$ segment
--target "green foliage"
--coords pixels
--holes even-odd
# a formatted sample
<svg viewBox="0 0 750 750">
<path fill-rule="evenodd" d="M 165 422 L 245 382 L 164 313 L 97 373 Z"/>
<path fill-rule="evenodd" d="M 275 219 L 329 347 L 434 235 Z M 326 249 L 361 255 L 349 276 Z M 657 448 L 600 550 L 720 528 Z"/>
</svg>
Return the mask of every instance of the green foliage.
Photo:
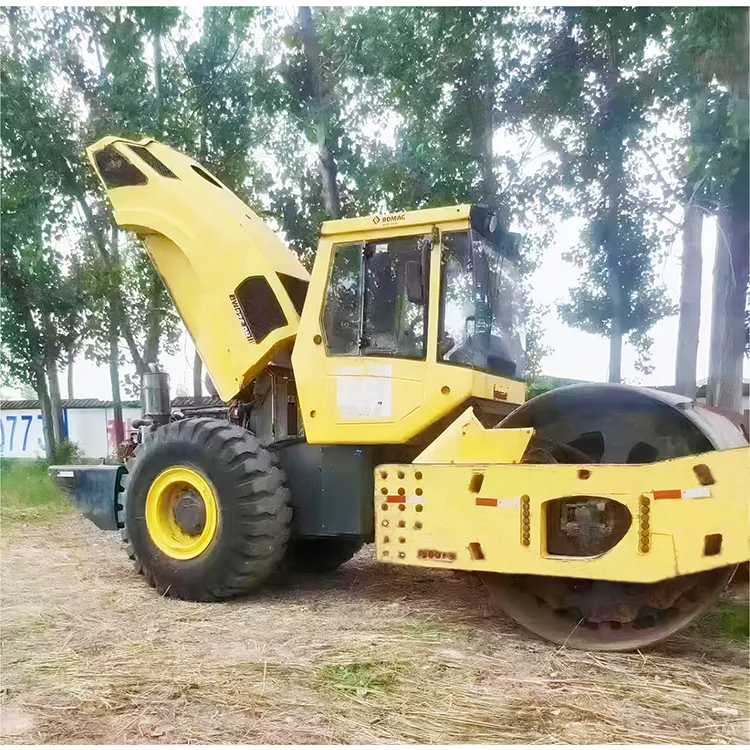
<svg viewBox="0 0 750 750">
<path fill-rule="evenodd" d="M 531 381 L 528 385 L 526 395 L 527 400 L 546 392 L 559 388 L 587 381 L 582 381 L 571 379 L 541 375 Z"/>
<path fill-rule="evenodd" d="M 51 461 L 52 464 L 67 465 L 81 463 L 83 460 L 83 452 L 78 444 L 67 439 L 63 439 L 55 448 Z"/>
<path fill-rule="evenodd" d="M 271 223 L 310 268 L 321 222 L 328 216 L 320 158 L 328 154 L 344 216 L 466 202 L 495 202 L 524 236 L 523 272 L 531 272 L 562 217 L 582 217 L 586 224 L 569 259 L 580 268 L 580 279 L 558 310 L 566 323 L 601 336 L 613 336 L 613 324 L 638 350 L 645 369 L 652 325 L 673 311 L 654 271 L 676 230 L 664 217 L 689 196 L 711 210 L 727 204 L 747 144 L 746 37 L 739 33 L 748 13 L 742 8 L 325 7 L 286 9 L 223 6 L 202 8 L 101 6 L 4 9 L 2 76 L 3 277 L 0 369 L 7 380 L 33 382 L 45 357 L 61 363 L 71 347 L 100 363 L 109 359 L 110 324 L 119 298 L 131 333 L 130 359 L 176 349 L 181 326 L 171 301 L 142 249 L 119 232 L 119 249 L 113 245 L 108 207 L 83 157 L 84 147 L 105 134 L 157 138 L 196 156 Z M 536 378 L 545 351 L 538 315 L 529 323 L 530 373 Z M 660 127 L 665 119 L 679 124 L 679 134 L 665 137 Z"/>
<path fill-rule="evenodd" d="M 689 65 L 706 85 L 715 78 L 726 85 L 732 86 L 736 82 L 747 86 L 747 66 L 748 44 L 747 34 L 748 12 L 747 7 L 730 7 L 709 6 L 683 9 L 677 12 L 675 20 L 675 31 L 680 41 L 680 53 L 683 64 Z"/>
<path fill-rule="evenodd" d="M 695 626 L 717 638 L 750 644 L 750 612 L 747 605 L 725 600 L 714 606 Z"/>
<path fill-rule="evenodd" d="M 537 59 L 533 73 L 512 88 L 519 102 L 517 117 L 519 124 L 527 123 L 559 159 L 560 168 L 546 177 L 554 198 L 548 206 L 565 215 L 586 217 L 587 224 L 568 258 L 583 271 L 578 284 L 570 292 L 569 300 L 558 305 L 561 318 L 568 324 L 599 336 L 627 336 L 640 352 L 643 369 L 648 367 L 644 357 L 649 345 L 648 330 L 660 319 L 675 312 L 654 273 L 654 263 L 667 242 L 658 220 L 665 198 L 655 204 L 642 188 L 637 159 L 653 127 L 650 116 L 657 101 L 658 69 L 648 53 L 658 44 L 666 27 L 662 14 L 646 8 L 591 8 L 556 10 L 546 20 L 546 33 L 553 36 L 547 51 Z M 609 364 L 618 378 L 619 352 Z"/>
<path fill-rule="evenodd" d="M 542 322 L 542 315 L 548 311 L 546 307 L 537 308 L 528 306 L 525 317 L 526 321 L 526 358 L 525 379 L 527 383 L 527 391 L 534 388 L 536 384 L 542 376 L 542 362 L 545 356 L 551 353 L 552 349 L 546 342 L 545 334 Z"/>
<path fill-rule="evenodd" d="M 69 170 L 65 157 L 67 145 L 56 129 L 71 124 L 67 98 L 56 94 L 51 63 L 39 43 L 42 30 L 32 19 L 28 9 L 15 9 L 11 16 L 15 43 L 2 49 L 2 73 L 3 103 L 0 130 L 2 138 L 2 224 L 0 260 L 3 282 L 0 292 L 0 331 L 3 335 L 0 350 L 0 370 L 5 384 L 36 383 L 46 361 L 58 362 L 61 356 L 80 336 L 81 310 L 85 304 L 82 270 L 76 258 L 66 251 L 72 199 L 68 191 Z"/>
<path fill-rule="evenodd" d="M 497 114 L 494 105 L 499 88 L 491 45 L 503 44 L 505 31 L 502 22 L 505 9 L 483 8 L 373 8 L 358 12 L 349 22 L 351 36 L 359 33 L 361 42 L 353 52 L 354 62 L 374 100 L 366 114 L 382 121 L 383 108 L 390 106 L 398 113 L 395 144 L 390 154 L 381 153 L 379 161 L 372 165 L 374 181 L 383 191 L 376 197 L 393 209 L 407 209 L 469 201 L 498 201 L 493 164 L 487 165 L 487 135 Z"/>
<path fill-rule="evenodd" d="M 322 683 L 331 688 L 358 696 L 365 696 L 371 694 L 383 694 L 393 689 L 403 668 L 402 663 L 359 661 L 343 664 L 329 665 L 322 668 L 319 672 L 319 678 Z"/>
<path fill-rule="evenodd" d="M 729 199 L 728 192 L 735 177 L 746 164 L 745 150 L 748 139 L 748 8 L 711 6 L 680 9 L 675 12 L 673 65 L 677 71 L 675 77 L 689 94 L 691 103 L 691 129 L 685 164 L 689 185 L 695 185 L 696 198 L 710 211 L 725 207 Z"/>
<path fill-rule="evenodd" d="M 641 356 L 641 369 L 647 371 L 648 366 L 643 358 L 652 343 L 646 332 L 659 320 L 676 312 L 676 307 L 668 298 L 664 289 L 655 283 L 653 262 L 656 240 L 647 237 L 643 218 L 634 214 L 620 213 L 616 227 L 620 248 L 616 258 L 623 308 L 623 330 Z M 557 305 L 561 318 L 568 324 L 590 333 L 610 336 L 613 315 L 613 302 L 609 288 L 609 267 L 611 250 L 596 234 L 610 231 L 609 227 L 591 222 L 580 243 L 566 258 L 584 271 L 577 286 L 570 290 L 570 301 Z"/>
</svg>

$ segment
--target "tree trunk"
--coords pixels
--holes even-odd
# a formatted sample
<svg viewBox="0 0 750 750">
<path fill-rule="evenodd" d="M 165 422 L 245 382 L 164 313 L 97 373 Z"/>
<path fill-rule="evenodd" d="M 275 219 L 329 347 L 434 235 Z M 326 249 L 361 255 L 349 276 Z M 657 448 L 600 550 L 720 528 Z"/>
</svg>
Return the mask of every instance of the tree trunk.
<svg viewBox="0 0 750 750">
<path fill-rule="evenodd" d="M 45 446 L 45 454 L 48 461 L 53 461 L 56 453 L 56 444 L 53 426 L 53 419 L 49 393 L 46 380 L 46 375 L 43 367 L 39 365 L 34 366 L 35 381 L 36 379 L 35 388 L 40 405 L 40 409 L 42 414 L 42 424 Z"/>
<path fill-rule="evenodd" d="M 119 335 L 120 331 L 115 312 L 115 304 L 120 301 L 119 296 L 115 295 L 110 300 L 109 341 L 109 368 L 113 407 L 114 435 L 116 453 L 119 446 L 125 439 L 119 378 Z M 117 225 L 111 225 L 111 241 L 112 259 L 118 268 L 120 261 L 119 250 L 119 234 Z"/>
<path fill-rule="evenodd" d="M 323 196 L 325 209 L 328 215 L 333 218 L 341 218 L 340 196 L 337 181 L 337 165 L 333 154 L 325 143 L 320 143 L 318 149 L 318 168 L 322 183 Z"/>
<path fill-rule="evenodd" d="M 162 300 L 162 281 L 155 269 L 151 269 L 151 285 L 149 289 L 148 326 L 146 333 L 146 344 L 143 354 L 143 359 L 146 364 L 157 361 L 159 357 L 159 341 L 161 337 L 161 325 L 163 314 L 160 304 Z M 156 99 L 156 130 L 160 135 L 162 131 L 163 109 L 163 99 L 161 51 L 161 31 L 154 31 L 154 95 Z M 203 131 L 205 134 L 205 105 L 203 111 Z M 201 151 L 203 151 L 205 135 L 201 139 Z M 206 155 L 201 152 L 201 160 Z"/>
<path fill-rule="evenodd" d="M 75 184 L 75 175 L 69 169 L 69 179 L 73 181 L 73 188 L 77 197 L 77 201 L 82 210 L 87 225 L 92 234 L 96 246 L 108 269 L 119 274 L 119 256 L 114 245 L 112 255 L 107 248 L 104 236 L 97 225 L 95 218 L 83 194 Z M 114 318 L 126 343 L 137 372 L 142 373 L 145 369 L 145 364 L 141 356 L 130 326 L 124 306 L 120 297 L 119 282 L 118 289 L 110 297 L 110 313 Z M 117 226 L 112 226 L 112 241 L 116 243 L 117 233 Z"/>
<path fill-rule="evenodd" d="M 331 105 L 331 93 L 325 79 L 323 68 L 323 58 L 320 42 L 317 36 L 311 10 L 306 6 L 301 6 L 298 11 L 299 34 L 305 56 L 312 73 L 313 93 L 313 102 L 312 109 L 314 113 L 317 138 L 317 165 L 322 185 L 322 194 L 326 213 L 332 218 L 341 218 L 340 194 L 337 179 L 338 175 L 336 160 L 329 141 L 329 113 Z"/>
<path fill-rule="evenodd" d="M 154 50 L 154 88 L 156 103 L 156 132 L 160 138 L 162 134 L 163 115 L 162 98 L 162 58 L 161 33 L 156 31 L 153 38 Z"/>
<path fill-rule="evenodd" d="M 62 412 L 60 388 L 56 361 L 52 360 L 46 361 L 46 370 L 49 392 L 52 426 L 55 444 L 59 445 L 65 437 L 65 432 Z"/>
<path fill-rule="evenodd" d="M 111 393 L 112 393 L 115 451 L 117 453 L 118 446 L 125 440 L 119 377 L 119 336 L 120 330 L 116 313 L 116 307 L 120 300 L 119 295 L 113 295 L 109 301 L 110 318 L 109 323 L 109 366 Z M 119 245 L 119 231 L 117 226 L 113 224 L 111 228 L 111 244 L 112 260 L 118 269 L 120 264 Z"/>
<path fill-rule="evenodd" d="M 67 398 L 70 400 L 74 399 L 74 373 L 75 347 L 71 346 L 68 350 L 67 380 Z"/>
<path fill-rule="evenodd" d="M 747 194 L 748 169 L 746 164 L 735 178 L 732 191 L 731 211 L 720 215 L 717 224 L 717 243 L 714 267 L 712 319 L 707 392 L 707 404 L 742 414 L 742 375 L 745 340 L 745 311 L 748 283 L 748 217 Z"/>
<path fill-rule="evenodd" d="M 115 449 L 125 440 L 122 404 L 119 377 L 118 329 L 114 321 L 110 321 L 109 336 L 109 367 L 111 390 L 112 394 Z"/>
<path fill-rule="evenodd" d="M 18 59 L 18 8 L 12 6 L 6 7 L 6 16 L 8 20 L 9 32 L 11 42 L 12 58 L 17 61 Z"/>
<path fill-rule="evenodd" d="M 482 162 L 481 166 L 483 189 L 483 200 L 493 207 L 497 201 L 497 182 L 494 171 L 494 147 L 493 143 L 494 129 L 495 89 L 497 75 L 493 51 L 490 40 L 485 48 L 484 57 L 484 64 L 486 77 L 484 110 Z"/>
<path fill-rule="evenodd" d="M 601 134 L 607 142 L 607 161 L 604 188 L 606 203 L 605 224 L 602 236 L 608 274 L 608 288 L 611 313 L 610 328 L 610 345 L 608 379 L 612 384 L 621 382 L 622 347 L 625 331 L 625 318 L 626 314 L 620 270 L 621 241 L 619 231 L 619 214 L 624 173 L 624 159 L 622 127 L 615 113 L 615 103 L 617 99 L 618 73 L 618 64 L 614 40 L 610 37 L 610 48 L 609 57 L 604 73 L 604 81 L 608 94 L 608 98 L 600 128 Z"/>
<path fill-rule="evenodd" d="M 49 313 L 45 312 L 41 314 L 42 322 L 42 327 L 44 338 L 43 353 L 50 404 L 50 413 L 55 444 L 59 445 L 65 436 L 61 402 L 61 397 L 57 364 L 57 359 L 51 352 L 52 344 L 55 340 L 55 332 Z"/>
<path fill-rule="evenodd" d="M 30 350 L 30 368 L 35 384 L 35 389 L 39 401 L 42 414 L 44 440 L 45 444 L 45 453 L 48 460 L 53 460 L 56 450 L 54 434 L 52 412 L 46 377 L 44 357 L 44 337 L 34 321 L 31 311 L 31 305 L 27 305 L 21 308 L 24 327 Z M 7 269 L 6 271 L 6 284 L 7 282 Z M 18 281 L 18 276 L 13 280 Z"/>
<path fill-rule="evenodd" d="M 194 357 L 193 374 L 193 397 L 197 399 L 201 398 L 203 394 L 202 373 L 202 360 L 197 349 L 196 349 Z"/>
<path fill-rule="evenodd" d="M 614 156 L 609 167 L 606 185 L 607 200 L 605 250 L 607 258 L 608 287 L 611 310 L 610 331 L 610 343 L 608 377 L 609 383 L 620 383 L 623 339 L 625 332 L 625 312 L 619 262 L 620 249 L 619 232 L 619 210 L 622 173 L 623 169 L 621 148 L 616 148 Z"/>
<path fill-rule="evenodd" d="M 717 245 L 715 262 L 707 403 L 737 413 L 742 413 L 743 361 L 745 342 L 745 314 L 750 260 L 748 254 L 750 211 L 750 143 L 745 137 L 741 155 L 738 161 L 739 168 L 731 183 L 725 212 L 719 215 Z M 743 42 L 738 48 L 737 62 L 730 80 L 730 89 L 739 111 L 747 111 L 749 92 L 749 71 L 747 63 L 748 33 L 748 15 L 742 19 Z"/>
<path fill-rule="evenodd" d="M 679 318 L 675 373 L 675 392 L 691 398 L 695 398 L 697 388 L 696 373 L 700 323 L 702 260 L 701 240 L 703 221 L 703 211 L 692 200 L 687 206 L 683 223 L 683 242 Z"/>
<path fill-rule="evenodd" d="M 619 278 L 619 269 L 614 259 L 609 266 L 609 293 L 611 304 L 612 314 L 609 341 L 610 345 L 609 356 L 608 383 L 621 383 L 621 370 L 623 335 L 622 289 Z"/>
</svg>

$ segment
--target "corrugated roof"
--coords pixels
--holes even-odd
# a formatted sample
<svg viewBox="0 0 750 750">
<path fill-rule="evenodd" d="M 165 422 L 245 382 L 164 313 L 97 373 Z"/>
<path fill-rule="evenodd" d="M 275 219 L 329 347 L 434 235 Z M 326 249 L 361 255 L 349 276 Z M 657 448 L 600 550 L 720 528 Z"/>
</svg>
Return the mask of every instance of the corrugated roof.
<svg viewBox="0 0 750 750">
<path fill-rule="evenodd" d="M 92 398 L 88 399 L 61 399 L 61 408 L 74 409 L 90 409 L 94 408 L 109 409 L 114 408 L 114 402 Z M 208 406 L 223 406 L 225 402 L 209 397 L 204 397 L 197 399 L 190 397 L 175 397 L 171 403 L 173 407 Z M 0 400 L 0 410 L 40 409 L 38 399 L 26 399 L 24 400 Z M 122 401 L 122 408 L 140 408 L 140 402 L 134 400 Z"/>
<path fill-rule="evenodd" d="M 114 402 L 92 398 L 87 399 L 65 399 L 61 400 L 61 407 L 66 408 L 112 408 Z M 0 401 L 0 409 L 6 410 L 15 409 L 36 409 L 40 408 L 38 399 L 26 399 L 24 400 L 6 400 Z M 126 401 L 121 404 L 125 408 L 138 407 L 140 402 L 134 401 Z"/>
</svg>

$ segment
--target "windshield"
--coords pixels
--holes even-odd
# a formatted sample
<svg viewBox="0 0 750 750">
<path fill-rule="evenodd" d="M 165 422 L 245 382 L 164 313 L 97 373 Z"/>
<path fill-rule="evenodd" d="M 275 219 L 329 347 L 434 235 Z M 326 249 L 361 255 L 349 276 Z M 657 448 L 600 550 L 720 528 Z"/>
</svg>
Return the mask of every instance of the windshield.
<svg viewBox="0 0 750 750">
<path fill-rule="evenodd" d="M 441 303 L 438 357 L 442 361 L 465 366 L 502 376 L 520 378 L 524 376 L 525 358 L 525 337 L 520 279 L 516 263 L 503 255 L 475 231 L 444 234 L 441 256 Z"/>
</svg>

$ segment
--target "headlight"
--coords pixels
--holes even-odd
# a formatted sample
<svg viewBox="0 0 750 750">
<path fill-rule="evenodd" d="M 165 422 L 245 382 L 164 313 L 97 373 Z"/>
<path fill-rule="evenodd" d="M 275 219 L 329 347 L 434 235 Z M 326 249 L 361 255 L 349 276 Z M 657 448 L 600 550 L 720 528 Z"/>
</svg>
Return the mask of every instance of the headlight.
<svg viewBox="0 0 750 750">
<path fill-rule="evenodd" d="M 547 539 L 547 553 L 551 555 L 589 557 L 602 554 L 616 545 L 626 534 L 632 522 L 630 511 L 625 505 L 611 499 L 585 496 L 577 496 L 556 499 L 546 503 Z"/>
</svg>

